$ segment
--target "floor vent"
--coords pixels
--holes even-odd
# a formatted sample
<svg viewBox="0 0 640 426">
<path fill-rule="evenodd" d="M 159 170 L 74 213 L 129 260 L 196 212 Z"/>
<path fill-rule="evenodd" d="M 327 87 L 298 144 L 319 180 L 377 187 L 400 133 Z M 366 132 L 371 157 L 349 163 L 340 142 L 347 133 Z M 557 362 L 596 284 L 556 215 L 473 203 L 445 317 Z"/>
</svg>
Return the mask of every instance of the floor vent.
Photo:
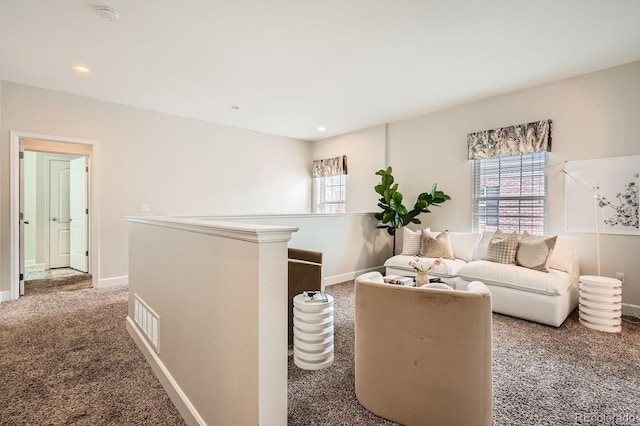
<svg viewBox="0 0 640 426">
<path fill-rule="evenodd" d="M 156 353 L 159 353 L 159 316 L 154 312 L 140 299 L 138 295 L 134 295 L 134 319 L 136 324 L 145 336 L 149 344 L 152 346 Z"/>
</svg>

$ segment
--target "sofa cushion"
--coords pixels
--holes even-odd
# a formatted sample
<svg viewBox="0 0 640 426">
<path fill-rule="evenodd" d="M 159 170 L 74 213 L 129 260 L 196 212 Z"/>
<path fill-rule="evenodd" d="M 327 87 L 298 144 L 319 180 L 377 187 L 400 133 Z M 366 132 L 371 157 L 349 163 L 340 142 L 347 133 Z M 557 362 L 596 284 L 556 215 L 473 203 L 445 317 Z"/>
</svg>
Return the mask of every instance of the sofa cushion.
<svg viewBox="0 0 640 426">
<path fill-rule="evenodd" d="M 424 230 L 422 234 L 421 248 L 419 255 L 420 257 L 433 258 L 454 259 L 454 255 L 450 243 L 448 230 L 443 231 L 434 238 L 428 230 Z"/>
<path fill-rule="evenodd" d="M 556 270 L 551 270 L 547 273 L 510 264 L 503 264 L 484 260 L 480 260 L 463 265 L 458 271 L 458 275 L 463 279 L 467 281 L 481 281 L 488 285 L 494 285 L 550 295 L 563 295 L 572 283 L 572 274 Z"/>
<path fill-rule="evenodd" d="M 558 270 L 568 272 L 572 271 L 576 247 L 578 241 L 577 237 L 563 236 L 558 236 L 554 249 L 549 260 L 548 267 Z"/>
<path fill-rule="evenodd" d="M 516 254 L 516 261 L 517 265 L 544 272 L 548 272 L 548 268 L 547 265 L 557 240 L 557 236 L 547 237 L 534 237 L 525 230 L 520 239 Z"/>
<path fill-rule="evenodd" d="M 447 278 L 453 277 L 458 275 L 458 271 L 462 266 L 467 265 L 465 261 L 458 259 L 442 259 L 442 263 L 433 269 L 428 271 L 428 275 L 436 277 Z M 414 261 L 415 257 L 413 256 L 397 255 L 386 260 L 384 264 L 385 268 L 392 268 L 396 271 L 392 273 L 400 275 L 405 275 L 401 272 L 405 271 L 407 276 L 416 276 L 416 271 L 408 263 Z M 438 258 L 420 258 L 421 263 L 429 265 Z"/>
<path fill-rule="evenodd" d="M 515 257 L 519 242 L 517 233 L 516 232 L 506 235 L 499 230 L 497 230 L 494 235 L 489 244 L 485 260 L 506 264 L 511 264 L 515 263 Z"/>
<path fill-rule="evenodd" d="M 414 231 L 405 227 L 402 230 L 402 250 L 401 254 L 404 255 L 416 256 L 419 254 L 421 246 L 422 230 Z M 429 228 L 425 229 L 428 233 Z"/>
</svg>

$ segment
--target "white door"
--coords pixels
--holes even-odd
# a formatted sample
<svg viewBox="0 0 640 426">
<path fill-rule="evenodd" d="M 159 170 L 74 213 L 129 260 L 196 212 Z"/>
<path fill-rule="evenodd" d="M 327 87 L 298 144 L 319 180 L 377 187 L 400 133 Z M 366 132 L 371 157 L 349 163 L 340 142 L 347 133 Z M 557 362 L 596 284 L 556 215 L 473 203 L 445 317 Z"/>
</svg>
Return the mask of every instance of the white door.
<svg viewBox="0 0 640 426">
<path fill-rule="evenodd" d="M 86 157 L 82 157 L 70 161 L 70 189 L 69 193 L 70 205 L 70 267 L 83 272 L 88 272 L 88 260 L 87 241 L 88 229 L 87 178 Z"/>
<path fill-rule="evenodd" d="M 69 267 L 70 263 L 70 228 L 69 223 L 70 213 L 69 188 L 70 168 L 69 161 L 52 159 L 49 163 L 50 166 L 49 171 L 49 268 L 54 268 Z"/>
</svg>

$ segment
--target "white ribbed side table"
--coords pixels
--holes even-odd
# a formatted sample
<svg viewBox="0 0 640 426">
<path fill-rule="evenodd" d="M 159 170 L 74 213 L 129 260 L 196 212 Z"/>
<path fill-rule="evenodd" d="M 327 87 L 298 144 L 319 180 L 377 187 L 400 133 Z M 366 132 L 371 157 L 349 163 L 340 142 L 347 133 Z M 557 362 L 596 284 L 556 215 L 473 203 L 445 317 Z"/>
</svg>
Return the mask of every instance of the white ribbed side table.
<svg viewBox="0 0 640 426">
<path fill-rule="evenodd" d="M 586 327 L 607 332 L 621 332 L 622 294 L 622 285 L 621 281 L 613 278 L 598 276 L 580 275 L 579 300 L 579 322 Z"/>
<path fill-rule="evenodd" d="M 327 295 L 328 302 L 305 302 L 303 293 L 293 297 L 294 308 L 293 313 L 293 324 L 294 362 L 300 369 L 315 370 L 328 367 L 333 364 L 334 357 L 333 296 Z"/>
</svg>

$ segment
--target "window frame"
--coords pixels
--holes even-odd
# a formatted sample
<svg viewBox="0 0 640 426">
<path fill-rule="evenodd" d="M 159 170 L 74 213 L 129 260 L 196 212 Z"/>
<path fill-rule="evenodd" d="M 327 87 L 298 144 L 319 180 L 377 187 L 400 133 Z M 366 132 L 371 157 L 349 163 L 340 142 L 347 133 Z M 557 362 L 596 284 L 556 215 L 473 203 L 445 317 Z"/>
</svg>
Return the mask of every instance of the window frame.
<svg viewBox="0 0 640 426">
<path fill-rule="evenodd" d="M 339 174 L 331 176 L 313 178 L 313 192 L 314 196 L 313 213 L 322 213 L 326 214 L 337 213 L 346 213 L 346 186 L 347 174 Z M 327 197 L 330 193 L 334 195 Z M 330 191 L 332 187 L 335 191 Z"/>
<path fill-rule="evenodd" d="M 493 231 L 497 229 L 510 233 L 515 231 L 520 234 L 526 231 L 533 235 L 543 235 L 547 228 L 548 195 L 547 180 L 545 169 L 548 163 L 548 155 L 546 151 L 513 156 L 472 160 L 471 180 L 472 204 L 472 228 L 474 232 Z M 496 185 L 489 186 L 485 183 L 489 180 L 498 181 Z M 494 191 L 487 191 L 492 187 Z"/>
</svg>

